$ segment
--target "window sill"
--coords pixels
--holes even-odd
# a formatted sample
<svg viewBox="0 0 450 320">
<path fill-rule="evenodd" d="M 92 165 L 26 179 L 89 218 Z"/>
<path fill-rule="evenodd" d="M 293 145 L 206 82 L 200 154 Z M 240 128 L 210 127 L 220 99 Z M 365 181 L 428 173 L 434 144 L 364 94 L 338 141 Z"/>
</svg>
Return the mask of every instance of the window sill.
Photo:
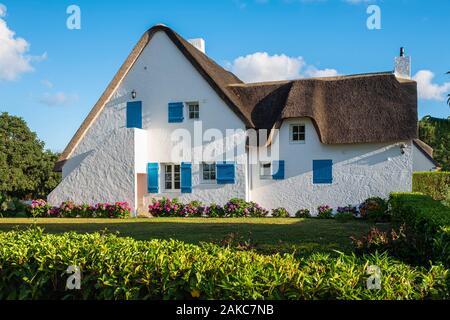
<svg viewBox="0 0 450 320">
<path fill-rule="evenodd" d="M 167 189 L 161 191 L 163 192 L 160 193 L 181 193 L 181 189 L 168 189 L 166 190 Z"/>
<path fill-rule="evenodd" d="M 217 185 L 217 181 L 215 180 L 213 181 L 202 181 L 201 180 L 200 185 Z"/>
</svg>

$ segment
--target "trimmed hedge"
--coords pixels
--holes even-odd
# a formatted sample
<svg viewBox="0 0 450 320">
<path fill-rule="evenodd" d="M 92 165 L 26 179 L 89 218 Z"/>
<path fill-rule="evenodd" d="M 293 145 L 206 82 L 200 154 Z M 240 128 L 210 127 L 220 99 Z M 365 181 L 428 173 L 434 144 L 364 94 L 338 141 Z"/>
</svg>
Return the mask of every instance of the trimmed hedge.
<svg viewBox="0 0 450 320">
<path fill-rule="evenodd" d="M 342 254 L 336 257 L 325 254 L 317 254 L 298 260 L 291 255 L 261 255 L 251 251 L 237 251 L 229 247 L 222 247 L 211 244 L 194 245 L 172 240 L 139 241 L 129 238 L 122 238 L 115 235 L 98 233 L 88 234 L 67 233 L 58 235 L 46 234 L 41 229 L 0 233 L 0 299 L 216 299 L 424 299 L 435 298 L 444 299 L 449 298 L 448 271 L 438 265 L 428 269 L 406 265 L 387 256 L 376 254 L 359 258 Z M 72 265 L 80 267 L 82 273 L 81 290 L 64 290 L 68 276 L 66 269 Z M 365 286 L 369 276 L 366 271 L 369 265 L 377 265 L 381 270 L 381 290 L 370 290 Z"/>
<path fill-rule="evenodd" d="M 393 221 L 404 225 L 407 229 L 407 234 L 412 234 L 413 241 L 409 241 L 411 253 L 418 260 L 425 258 L 434 261 L 442 262 L 450 268 L 450 208 L 438 201 L 432 199 L 430 196 L 419 193 L 391 193 L 389 202 Z"/>
<path fill-rule="evenodd" d="M 426 194 L 430 196 L 436 200 L 442 200 L 446 199 L 449 191 L 450 185 L 450 172 L 414 172 L 413 175 L 413 179 L 412 184 L 414 192 L 420 192 Z"/>
<path fill-rule="evenodd" d="M 445 227 L 450 226 L 450 208 L 444 205 L 438 201 L 434 200 L 429 196 L 421 193 L 414 192 L 412 193 L 391 193 L 389 202 L 393 221 L 405 223 L 418 231 L 433 234 L 440 231 Z"/>
</svg>

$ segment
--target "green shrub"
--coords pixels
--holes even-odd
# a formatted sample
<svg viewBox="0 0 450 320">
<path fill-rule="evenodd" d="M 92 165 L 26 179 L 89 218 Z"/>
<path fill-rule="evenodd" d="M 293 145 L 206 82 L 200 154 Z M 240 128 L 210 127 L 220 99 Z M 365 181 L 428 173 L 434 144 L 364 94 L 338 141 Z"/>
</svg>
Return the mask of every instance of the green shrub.
<svg viewBox="0 0 450 320">
<path fill-rule="evenodd" d="M 0 299 L 163 299 L 338 299 L 444 299 L 450 297 L 447 285 L 448 270 L 438 265 L 428 268 L 409 266 L 391 258 L 384 253 L 360 257 L 344 255 L 315 254 L 298 260 L 292 255 L 261 255 L 251 251 L 241 251 L 212 244 L 193 245 L 173 240 L 138 241 L 133 239 L 104 233 L 83 234 L 69 233 L 56 235 L 43 233 L 42 230 L 31 229 L 26 231 L 13 231 L 0 233 Z M 377 265 L 382 271 L 381 290 L 367 290 L 366 283 L 368 278 L 367 269 L 370 265 Z M 81 290 L 65 290 L 68 275 L 66 271 L 69 266 L 78 266 L 81 270 Z"/>
<path fill-rule="evenodd" d="M 338 207 L 337 212 L 334 216 L 334 218 L 341 222 L 346 222 L 351 220 L 357 216 L 358 211 L 356 207 L 351 205 L 347 205 L 349 206 L 342 207 Z"/>
<path fill-rule="evenodd" d="M 225 215 L 225 211 L 223 207 L 214 203 L 212 203 L 209 207 L 205 207 L 205 211 L 207 212 L 207 216 L 212 217 L 210 218 L 224 217 Z"/>
<path fill-rule="evenodd" d="M 441 200 L 445 200 L 450 189 L 450 172 L 441 172 L 413 172 L 413 192 L 419 192 L 431 196 L 433 199 L 441 201 Z"/>
<path fill-rule="evenodd" d="M 361 218 L 370 220 L 378 222 L 385 221 L 390 221 L 390 216 L 388 210 L 388 206 L 387 201 L 379 197 L 372 197 L 367 199 L 359 205 L 359 213 Z"/>
<path fill-rule="evenodd" d="M 255 202 L 252 201 L 248 203 L 248 207 L 247 209 L 249 213 L 250 217 L 265 217 L 268 215 L 269 211 L 261 206 Z"/>
<path fill-rule="evenodd" d="M 180 202 L 179 202 L 177 198 L 171 199 L 164 197 L 161 200 L 153 199 L 151 204 L 149 206 L 149 213 L 154 216 L 157 217 L 184 216 L 181 212 L 184 205 Z"/>
<path fill-rule="evenodd" d="M 403 225 L 396 229 L 391 229 L 391 231 L 382 231 L 375 227 L 370 230 L 367 235 L 360 238 L 351 237 L 356 253 L 361 254 L 368 254 L 376 252 L 387 252 L 391 255 L 415 265 L 420 264 L 428 264 L 427 255 L 423 256 L 417 256 L 417 248 L 420 240 L 417 234 L 407 232 L 405 226 Z"/>
<path fill-rule="evenodd" d="M 354 214 L 351 212 L 345 211 L 341 211 L 343 212 L 337 212 L 334 216 L 335 219 L 340 222 L 346 222 L 354 219 Z"/>
<path fill-rule="evenodd" d="M 324 219 L 332 219 L 333 217 L 333 210 L 330 206 L 326 205 L 322 205 L 317 207 L 318 213 L 317 218 Z"/>
<path fill-rule="evenodd" d="M 19 200 L 5 195 L 0 194 L 0 217 L 15 217 L 19 214 L 22 215 L 26 212 L 26 205 Z"/>
<path fill-rule="evenodd" d="M 449 207 L 450 207 L 450 188 L 448 188 L 447 194 L 445 199 L 441 202 L 445 205 Z"/>
<path fill-rule="evenodd" d="M 107 203 L 99 203 L 95 205 L 82 204 L 78 205 L 71 201 L 62 202 L 60 206 L 51 206 L 44 200 L 40 199 L 38 200 L 33 200 L 30 206 L 27 207 L 28 214 L 33 217 L 46 218 L 125 218 L 130 216 L 131 210 L 127 202 L 117 202 L 113 204 Z"/>
<path fill-rule="evenodd" d="M 450 208 L 442 204 L 441 202 L 433 200 L 430 196 L 419 193 L 391 193 L 389 203 L 393 221 L 404 223 L 421 232 L 431 235 L 440 231 L 444 227 L 450 226 Z"/>
<path fill-rule="evenodd" d="M 268 210 L 262 207 L 258 204 L 254 202 L 248 202 L 242 199 L 237 198 L 233 198 L 226 203 L 223 208 L 225 212 L 225 217 L 264 217 L 268 215 Z"/>
<path fill-rule="evenodd" d="M 47 217 L 50 209 L 51 209 L 51 207 L 45 200 L 41 199 L 36 199 L 38 200 L 32 200 L 32 202 L 28 209 L 29 214 L 33 217 Z"/>
<path fill-rule="evenodd" d="M 389 203 L 393 221 L 399 224 L 404 224 L 407 228 L 406 232 L 414 235 L 415 239 L 410 239 L 411 251 L 415 252 L 415 256 L 419 259 L 423 257 L 442 262 L 450 267 L 450 255 L 446 254 L 448 247 L 450 247 L 450 237 L 448 231 L 450 228 L 450 207 L 445 206 L 441 202 L 434 200 L 430 196 L 419 193 L 391 193 Z"/>
<path fill-rule="evenodd" d="M 247 207 L 247 203 L 245 200 L 237 198 L 232 198 L 224 205 L 225 215 L 228 217 L 242 217 L 246 216 L 245 212 L 244 212 Z"/>
<path fill-rule="evenodd" d="M 187 217 L 201 217 L 204 211 L 204 210 L 201 209 L 204 208 L 201 202 L 200 201 L 196 201 L 194 200 L 187 204 L 183 206 L 183 207 L 180 212 L 180 215 Z"/>
<path fill-rule="evenodd" d="M 290 215 L 288 211 L 284 208 L 283 207 L 279 207 L 279 208 L 272 209 L 272 217 L 277 218 L 286 218 L 290 217 Z"/>
<path fill-rule="evenodd" d="M 311 218 L 311 214 L 309 209 L 301 209 L 296 212 L 295 217 L 300 218 Z"/>
</svg>

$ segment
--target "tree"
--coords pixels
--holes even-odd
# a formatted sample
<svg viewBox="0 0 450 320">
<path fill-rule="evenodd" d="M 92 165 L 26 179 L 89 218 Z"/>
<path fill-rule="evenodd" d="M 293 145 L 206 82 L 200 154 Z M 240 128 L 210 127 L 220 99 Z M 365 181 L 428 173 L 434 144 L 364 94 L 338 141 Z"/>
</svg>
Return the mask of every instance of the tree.
<svg viewBox="0 0 450 320">
<path fill-rule="evenodd" d="M 447 119 L 443 119 L 435 118 L 428 116 L 426 116 L 419 121 L 419 138 L 429 145 L 434 149 L 433 156 L 436 161 L 442 166 L 442 170 L 446 171 L 450 171 L 450 117 Z"/>
<path fill-rule="evenodd" d="M 450 93 L 446 96 L 448 96 L 447 103 L 450 107 Z M 448 71 L 447 74 L 450 74 L 450 71 Z"/>
<path fill-rule="evenodd" d="M 53 167 L 59 155 L 44 149 L 44 143 L 38 139 L 37 135 L 29 129 L 25 121 L 21 117 L 12 116 L 5 112 L 0 114 L 0 194 L 19 199 L 45 197 L 58 184 L 61 178 L 59 173 L 53 172 Z"/>
</svg>

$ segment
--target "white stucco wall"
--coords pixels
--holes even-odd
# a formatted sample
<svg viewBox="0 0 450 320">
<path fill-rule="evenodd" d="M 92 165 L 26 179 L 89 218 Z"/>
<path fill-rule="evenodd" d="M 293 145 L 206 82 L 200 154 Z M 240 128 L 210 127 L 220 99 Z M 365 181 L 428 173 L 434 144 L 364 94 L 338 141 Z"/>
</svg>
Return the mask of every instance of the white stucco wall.
<svg viewBox="0 0 450 320">
<path fill-rule="evenodd" d="M 157 32 L 152 39 L 119 87 L 118 92 L 130 92 L 135 89 L 137 95 L 135 101 L 142 101 L 143 119 L 143 128 L 147 133 L 147 141 L 143 138 L 136 145 L 137 154 L 136 173 L 146 173 L 147 162 L 168 163 L 192 162 L 192 179 L 193 189 L 192 193 L 183 193 L 171 191 L 164 191 L 163 172 L 160 167 L 160 193 L 148 195 L 147 198 L 154 197 L 176 197 L 183 201 L 199 200 L 207 202 L 215 202 L 221 204 L 233 197 L 246 198 L 246 172 L 245 165 L 236 165 L 236 183 L 231 185 L 204 184 L 201 180 L 201 172 L 199 164 L 193 157 L 194 153 L 201 154 L 201 146 L 224 144 L 222 140 L 211 143 L 191 141 L 185 144 L 188 149 L 193 149 L 190 156 L 186 155 L 177 160 L 172 158 L 172 151 L 176 143 L 171 141 L 171 134 L 177 129 L 185 129 L 193 134 L 195 121 L 188 118 L 188 108 L 184 107 L 184 121 L 180 123 L 168 123 L 168 102 L 199 102 L 200 112 L 200 119 L 203 133 L 210 129 L 217 129 L 226 137 L 226 129 L 240 129 L 245 130 L 245 125 L 234 112 L 230 109 L 171 41 L 164 32 Z M 236 160 L 242 163 L 246 160 L 245 150 L 239 154 Z"/>
<path fill-rule="evenodd" d="M 435 165 L 413 144 L 413 170 L 414 172 L 423 171 L 435 171 L 436 169 Z"/>
<path fill-rule="evenodd" d="M 102 139 L 97 141 L 96 146 L 89 150 L 80 164 L 67 175 L 63 179 L 59 185 L 49 194 L 48 199 L 49 203 L 56 206 L 62 202 L 70 200 L 76 203 L 84 203 L 95 204 L 101 202 L 106 202 L 113 203 L 119 201 L 127 201 L 133 208 L 135 204 L 134 188 L 135 190 L 134 169 L 134 129 L 121 128 L 110 132 L 110 134 Z"/>
<path fill-rule="evenodd" d="M 48 197 L 48 201 L 54 205 L 58 205 L 63 201 L 70 200 L 79 203 L 89 203 L 127 201 L 133 208 L 135 204 L 135 166 L 134 162 L 135 154 L 135 133 L 138 129 L 126 129 L 126 103 L 128 99 L 128 92 L 117 91 L 103 109 L 74 150 L 70 158 L 63 166 L 63 180 Z"/>
<path fill-rule="evenodd" d="M 279 132 L 279 141 L 273 144 L 274 149 L 279 144 L 280 159 L 285 160 L 285 180 L 260 180 L 259 175 L 259 165 L 252 165 L 251 172 L 252 177 L 250 198 L 269 209 L 280 206 L 285 207 L 292 215 L 299 209 L 308 208 L 315 214 L 317 206 L 324 204 L 334 207 L 359 204 L 365 199 L 372 196 L 378 196 L 386 198 L 391 191 L 410 191 L 412 175 L 412 155 L 411 142 L 406 142 L 405 154 L 401 155 L 400 144 L 360 144 L 328 145 L 322 144 L 310 119 L 292 119 L 283 122 Z M 312 184 L 312 171 L 313 161 L 323 159 L 333 159 L 333 184 Z M 294 123 L 304 123 L 306 127 L 306 140 L 304 144 L 289 143 L 289 125 Z M 250 155 L 254 158 L 255 154 Z"/>
</svg>

